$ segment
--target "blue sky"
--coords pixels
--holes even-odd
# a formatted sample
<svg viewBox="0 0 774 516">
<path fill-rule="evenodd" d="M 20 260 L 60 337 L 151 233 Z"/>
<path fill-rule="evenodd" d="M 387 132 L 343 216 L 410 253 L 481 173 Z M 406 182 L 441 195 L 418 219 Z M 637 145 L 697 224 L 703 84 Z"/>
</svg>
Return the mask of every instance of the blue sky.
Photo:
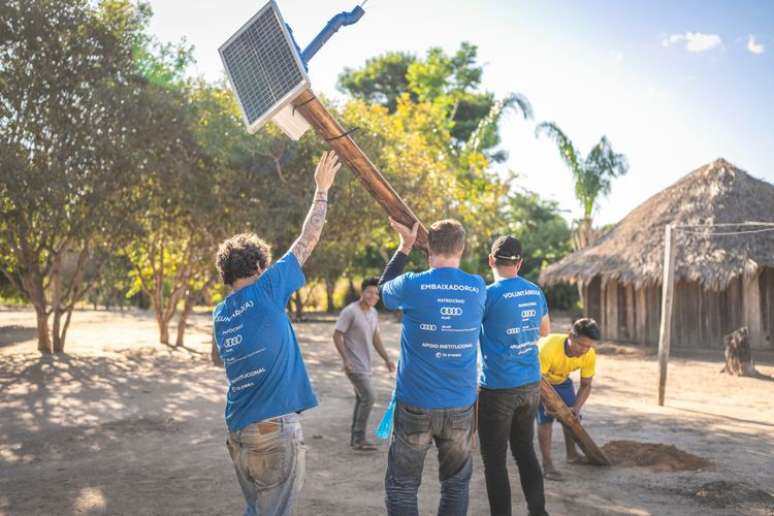
<svg viewBox="0 0 774 516">
<path fill-rule="evenodd" d="M 536 122 L 527 122 L 512 114 L 501 123 L 502 146 L 511 156 L 503 167 L 520 173 L 519 185 L 560 202 L 569 219 L 580 215 L 568 172 L 550 141 L 534 139 L 534 123 L 543 120 L 556 121 L 584 153 L 604 134 L 630 159 L 629 175 L 614 181 L 612 194 L 601 202 L 594 218 L 600 223 L 614 223 L 647 198 L 699 166 L 722 156 L 754 176 L 774 182 L 774 0 L 741 1 L 616 1 L 612 0 L 564 1 L 443 1 L 367 0 L 365 16 L 354 26 L 342 28 L 309 64 L 313 89 L 337 98 L 336 79 L 343 68 L 360 66 L 366 59 L 392 49 L 422 54 L 431 46 L 439 46 L 452 53 L 463 40 L 478 45 L 480 62 L 484 64 L 484 87 L 501 95 L 514 91 L 525 94 L 533 105 Z M 161 41 L 179 41 L 182 37 L 195 46 L 196 73 L 215 81 L 224 74 L 216 48 L 264 4 L 262 0 L 199 1 L 185 0 L 151 0 L 154 14 L 150 29 Z M 277 0 L 301 47 L 312 39 L 332 15 L 355 6 L 354 0 Z"/>
</svg>

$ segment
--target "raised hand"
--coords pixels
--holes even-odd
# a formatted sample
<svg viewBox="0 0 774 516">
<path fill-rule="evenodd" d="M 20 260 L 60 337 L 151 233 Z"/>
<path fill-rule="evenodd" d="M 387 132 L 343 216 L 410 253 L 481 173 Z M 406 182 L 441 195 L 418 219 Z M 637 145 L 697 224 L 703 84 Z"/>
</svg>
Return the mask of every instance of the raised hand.
<svg viewBox="0 0 774 516">
<path fill-rule="evenodd" d="M 412 227 L 410 228 L 398 222 L 390 217 L 389 220 L 390 225 L 399 233 L 400 239 L 400 251 L 405 254 L 409 254 L 416 240 L 419 226 L 419 222 L 415 221 Z"/>
<path fill-rule="evenodd" d="M 317 189 L 313 199 L 312 205 L 303 225 L 301 234 L 291 247 L 291 251 L 297 258 L 300 264 L 304 264 L 319 241 L 327 211 L 327 192 L 334 180 L 337 172 L 341 166 L 335 153 L 331 151 L 323 154 L 318 164 L 314 175 Z"/>
<path fill-rule="evenodd" d="M 341 164 L 338 160 L 338 157 L 334 151 L 324 152 L 316 168 L 314 176 L 318 192 L 327 192 L 327 191 L 333 183 L 337 172 L 341 168 Z"/>
</svg>

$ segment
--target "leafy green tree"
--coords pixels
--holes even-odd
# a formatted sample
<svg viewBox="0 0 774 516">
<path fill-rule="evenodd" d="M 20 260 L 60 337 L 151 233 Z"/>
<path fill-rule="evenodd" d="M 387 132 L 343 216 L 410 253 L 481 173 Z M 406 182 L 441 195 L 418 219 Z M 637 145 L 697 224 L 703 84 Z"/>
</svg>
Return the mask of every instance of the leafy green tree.
<svg viewBox="0 0 774 516">
<path fill-rule="evenodd" d="M 543 199 L 537 193 L 526 190 L 517 190 L 512 192 L 507 196 L 502 213 L 502 218 L 506 223 L 501 232 L 512 234 L 518 237 L 522 243 L 525 253 L 524 262 L 520 274 L 535 282 L 541 269 L 562 258 L 571 251 L 571 232 L 568 224 L 561 213 L 557 202 Z"/>
<path fill-rule="evenodd" d="M 169 322 L 178 314 L 179 304 L 183 304 L 182 319 L 178 321 L 178 335 L 175 344 L 182 346 L 186 319 L 192 310 L 194 298 L 215 282 L 212 264 L 212 250 L 225 230 L 216 184 L 220 170 L 197 139 L 196 130 L 200 123 L 200 116 L 191 91 L 185 84 L 172 83 L 167 85 L 150 84 L 149 89 L 153 90 L 154 138 L 144 150 L 145 166 L 150 172 L 142 183 L 137 184 L 139 201 L 137 213 L 142 232 L 125 247 L 125 254 L 133 266 L 132 275 L 134 283 L 130 295 L 141 290 L 149 296 L 158 326 L 160 343 L 171 344 Z"/>
<path fill-rule="evenodd" d="M 560 128 L 554 122 L 541 122 L 536 128 L 536 136 L 545 135 L 550 138 L 556 143 L 560 156 L 572 173 L 576 198 L 580 203 L 583 210 L 583 218 L 579 221 L 574 237 L 574 245 L 577 250 L 589 245 L 593 238 L 592 216 L 600 197 L 606 196 L 610 193 L 612 179 L 625 175 L 628 171 L 628 163 L 624 155 L 615 152 L 606 136 L 602 137 L 585 158 Z"/>
<path fill-rule="evenodd" d="M 37 1 L 7 0 L 0 6 L 0 157 L 0 252 L 4 275 L 32 304 L 37 315 L 38 349 L 44 353 L 63 351 L 73 309 L 97 277 L 94 248 L 119 244 L 131 234 L 132 186 L 143 171 L 137 152 L 148 129 L 144 122 L 150 114 L 146 108 L 144 82 L 134 68 L 133 45 L 145 22 L 148 11 L 127 1 L 111 0 L 95 6 L 86 0 L 57 0 Z"/>
<path fill-rule="evenodd" d="M 399 193 L 403 196 L 420 218 L 428 222 L 442 218 L 455 217 L 465 223 L 469 236 L 469 248 L 474 249 L 478 240 L 494 225 L 500 198 L 506 191 L 505 185 L 493 174 L 488 171 L 489 161 L 482 153 L 474 151 L 461 155 L 452 146 L 451 126 L 443 105 L 430 102 L 412 102 L 407 94 L 399 99 L 395 112 L 390 113 L 386 107 L 354 100 L 345 105 L 341 115 L 347 126 L 361 127 L 359 143 Z M 397 244 L 392 231 L 387 227 L 385 215 L 361 187 L 354 193 L 363 199 L 355 204 L 359 206 L 358 220 L 371 228 L 364 233 L 359 253 L 367 252 L 366 245 L 388 241 Z M 388 255 L 383 248 L 381 255 L 386 260 Z M 331 225 L 338 224 L 334 218 L 330 217 Z"/>
<path fill-rule="evenodd" d="M 407 74 L 410 65 L 416 62 L 416 57 L 410 54 L 402 52 L 388 52 L 380 56 L 368 59 L 363 67 L 359 69 L 345 68 L 339 79 L 338 88 L 357 99 L 386 106 L 393 113 L 397 107 L 398 98 L 404 93 L 409 92 Z"/>
<path fill-rule="evenodd" d="M 212 260 L 215 249 L 244 211 L 234 207 L 251 188 L 241 167 L 246 151 L 255 145 L 244 132 L 233 95 L 222 84 L 214 85 L 186 80 L 186 72 L 192 61 L 191 48 L 183 44 L 162 44 L 143 33 L 135 42 L 134 53 L 138 69 L 146 79 L 154 95 L 157 130 L 155 139 L 145 151 L 146 164 L 151 173 L 145 183 L 137 185 L 143 200 L 139 214 L 142 233 L 124 248 L 125 255 L 133 265 L 131 275 L 133 283 L 129 296 L 142 291 L 148 296 L 159 328 L 160 343 L 171 344 L 170 323 L 177 314 L 177 334 L 174 345 L 183 346 L 187 321 L 197 300 L 206 297 L 218 278 Z"/>
<path fill-rule="evenodd" d="M 505 152 L 494 150 L 500 143 L 497 125 L 504 113 L 511 109 L 522 113 L 525 118 L 532 117 L 531 108 L 524 96 L 512 94 L 498 101 L 491 92 L 480 91 L 483 69 L 477 62 L 477 47 L 464 41 L 453 55 L 448 55 L 439 48 L 431 48 L 421 60 L 410 54 L 390 52 L 369 60 L 361 69 L 346 69 L 339 79 L 339 88 L 355 98 L 383 105 L 392 113 L 397 110 L 401 96 L 406 95 L 413 102 L 427 102 L 435 104 L 443 109 L 450 124 L 451 143 L 458 151 L 466 149 L 484 153 L 492 161 L 505 161 Z"/>
<path fill-rule="evenodd" d="M 131 265 L 125 256 L 110 248 L 100 247 L 94 251 L 98 256 L 97 260 L 101 263 L 98 278 L 91 290 L 87 293 L 86 301 L 92 304 L 95 310 L 100 304 L 107 309 L 117 306 L 122 312 L 128 303 L 127 292 L 131 289 L 130 281 Z"/>
<path fill-rule="evenodd" d="M 15 303 L 24 302 L 24 297 L 14 286 L 6 275 L 0 273 L 0 303 Z M 2 267 L 2 263 L 0 263 L 0 267 Z"/>
</svg>

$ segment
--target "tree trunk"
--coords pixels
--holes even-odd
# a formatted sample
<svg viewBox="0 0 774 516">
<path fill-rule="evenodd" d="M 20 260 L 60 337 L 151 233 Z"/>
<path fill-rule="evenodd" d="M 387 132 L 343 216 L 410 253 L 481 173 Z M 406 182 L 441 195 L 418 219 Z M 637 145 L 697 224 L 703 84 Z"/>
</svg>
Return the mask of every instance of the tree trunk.
<svg viewBox="0 0 774 516">
<path fill-rule="evenodd" d="M 159 342 L 166 345 L 170 345 L 169 328 L 169 320 L 171 319 L 165 317 L 163 299 L 160 289 L 156 288 L 151 296 L 151 305 L 154 312 L 159 330 Z"/>
<path fill-rule="evenodd" d="M 590 244 L 594 237 L 593 232 L 592 220 L 589 218 L 582 218 L 578 223 L 572 235 L 572 246 L 574 251 L 582 250 Z M 586 300 L 584 296 L 584 292 L 583 285 L 579 282 L 577 285 L 581 305 L 586 312 Z"/>
<path fill-rule="evenodd" d="M 73 304 L 66 306 L 64 311 L 61 306 L 54 308 L 54 322 L 52 331 L 53 347 L 54 353 L 61 353 L 64 351 L 64 347 L 66 340 L 66 336 L 69 326 L 74 308 L 74 302 Z M 65 315 L 64 323 L 62 323 L 62 316 Z"/>
<path fill-rule="evenodd" d="M 326 306 L 326 313 L 331 313 L 335 312 L 334 299 L 335 281 L 325 277 Z"/>
<path fill-rule="evenodd" d="M 169 345 L 170 341 L 169 330 L 169 322 L 162 317 L 157 316 L 157 321 L 159 328 L 159 340 L 161 344 Z"/>
<path fill-rule="evenodd" d="M 303 317 L 303 302 L 301 292 L 300 290 L 297 290 L 293 296 L 295 305 L 295 309 L 296 321 L 301 321 Z"/>
<path fill-rule="evenodd" d="M 594 230 L 592 224 L 592 220 L 589 218 L 584 218 L 578 221 L 578 224 L 573 232 L 572 246 L 574 251 L 578 251 L 589 246 L 594 239 Z"/>
<path fill-rule="evenodd" d="M 62 286 L 62 273 L 61 269 L 62 261 L 62 256 L 60 252 L 54 257 L 53 264 L 50 274 L 50 280 L 52 287 L 51 306 L 53 310 L 52 335 L 52 345 L 54 353 L 59 353 L 63 351 L 63 343 L 60 338 L 61 332 L 60 326 L 61 322 Z"/>
<path fill-rule="evenodd" d="M 346 305 L 358 299 L 359 296 L 353 281 L 351 273 L 348 277 L 348 288 L 347 295 L 345 301 L 345 305 Z"/>
<path fill-rule="evenodd" d="M 737 376 L 758 376 L 759 374 L 755 368 L 752 358 L 752 353 L 749 340 L 749 332 L 747 327 L 742 327 L 724 337 L 725 345 L 725 367 L 720 371 Z"/>
<path fill-rule="evenodd" d="M 66 315 L 65 322 L 62 329 L 61 338 L 62 348 L 63 348 L 69 326 L 71 321 L 71 317 L 74 309 L 74 307 L 71 307 L 67 310 Z"/>
<path fill-rule="evenodd" d="M 180 314 L 178 320 L 176 344 L 176 347 L 182 347 L 184 344 L 184 337 L 187 320 L 193 309 L 194 303 L 194 294 L 189 288 L 186 292 L 185 300 L 183 309 Z"/>
<path fill-rule="evenodd" d="M 64 346 L 64 341 L 62 329 L 61 319 L 63 311 L 57 307 L 54 311 L 53 315 L 52 336 L 52 345 L 54 353 L 62 353 Z"/>
<path fill-rule="evenodd" d="M 53 350 L 48 325 L 48 316 L 46 313 L 46 308 L 44 304 L 39 304 L 36 302 L 34 303 L 36 314 L 37 324 L 38 344 L 37 348 L 40 353 L 49 354 L 53 352 Z"/>
<path fill-rule="evenodd" d="M 48 323 L 48 319 L 47 302 L 41 276 L 32 271 L 28 271 L 20 276 L 19 281 L 15 282 L 12 276 L 7 275 L 12 283 L 17 283 L 17 287 L 20 291 L 25 293 L 35 309 L 37 326 L 38 342 L 37 346 L 39 353 L 48 354 L 52 353 L 52 349 Z"/>
</svg>

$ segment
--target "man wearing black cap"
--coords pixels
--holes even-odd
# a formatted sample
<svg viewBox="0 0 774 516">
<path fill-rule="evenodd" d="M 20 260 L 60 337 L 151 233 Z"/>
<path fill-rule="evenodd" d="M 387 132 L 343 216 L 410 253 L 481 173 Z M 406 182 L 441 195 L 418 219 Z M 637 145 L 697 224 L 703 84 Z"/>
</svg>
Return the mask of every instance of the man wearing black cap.
<svg viewBox="0 0 774 516">
<path fill-rule="evenodd" d="M 492 516 L 511 515 L 510 485 L 506 465 L 508 442 L 519 470 L 521 484 L 527 503 L 530 516 L 546 516 L 543 477 L 533 444 L 535 419 L 540 399 L 540 382 L 541 376 L 538 345 L 538 339 L 551 331 L 547 304 L 541 288 L 518 275 L 522 262 L 522 244 L 514 236 L 501 236 L 494 243 L 487 261 L 493 272 L 495 281 L 487 287 L 487 296 L 480 340 L 482 359 L 480 382 L 478 423 L 481 455 L 484 463 L 487 492 Z"/>
</svg>

